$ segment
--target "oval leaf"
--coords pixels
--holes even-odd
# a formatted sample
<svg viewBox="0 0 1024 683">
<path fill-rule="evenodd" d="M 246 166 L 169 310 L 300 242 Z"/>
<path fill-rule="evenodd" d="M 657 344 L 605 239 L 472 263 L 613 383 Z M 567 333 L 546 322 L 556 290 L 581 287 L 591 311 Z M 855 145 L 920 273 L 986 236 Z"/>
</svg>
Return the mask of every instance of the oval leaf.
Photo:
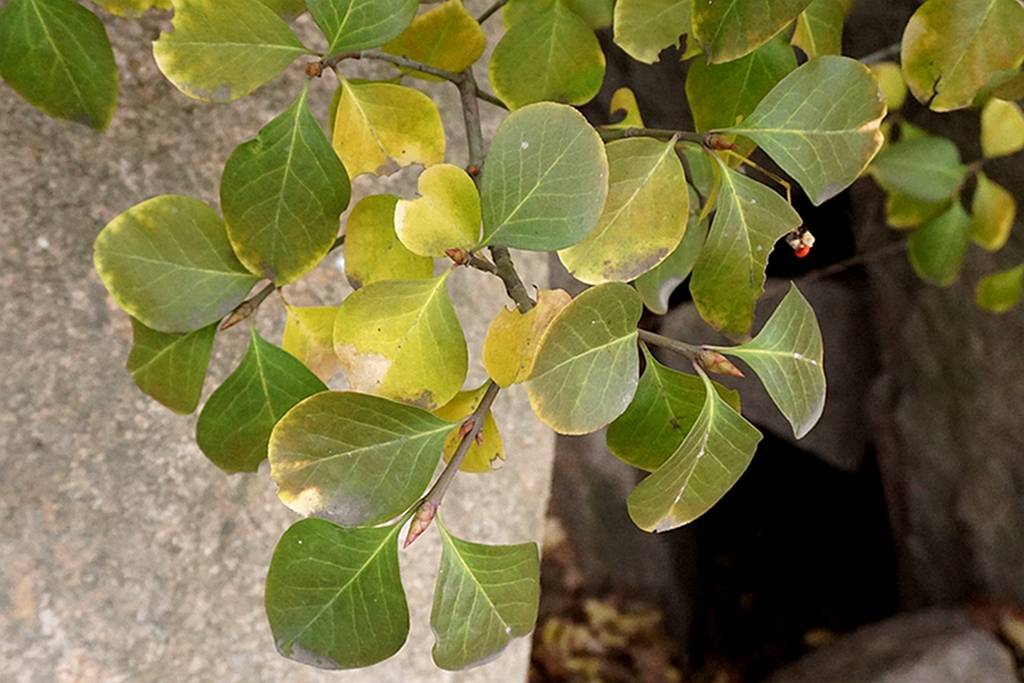
<svg viewBox="0 0 1024 683">
<path fill-rule="evenodd" d="M 986 158 L 992 158 L 1014 154 L 1024 149 L 1024 112 L 1017 103 L 993 98 L 987 102 L 982 111 L 981 118 L 981 144 L 983 153 Z"/>
<path fill-rule="evenodd" d="M 658 60 L 660 52 L 666 48 L 679 45 L 681 36 L 691 31 L 691 11 L 694 0 L 618 0 L 614 10 L 614 41 L 628 54 L 640 62 L 652 64 Z"/>
<path fill-rule="evenodd" d="M 704 246 L 709 230 L 709 220 L 700 218 L 701 208 L 699 200 L 694 190 L 690 187 L 690 213 L 687 229 L 679 246 L 661 263 L 652 270 L 639 277 L 634 284 L 646 307 L 656 314 L 663 315 L 668 312 L 670 298 L 675 289 L 689 276 Z"/>
<path fill-rule="evenodd" d="M 811 0 L 762 0 L 758 2 L 747 0 L 707 0 L 694 3 L 693 24 L 695 37 L 704 47 L 712 64 L 732 61 L 748 54 L 768 41 L 792 21 L 810 4 Z"/>
<path fill-rule="evenodd" d="M 979 307 L 994 313 L 1001 314 L 1014 309 L 1024 296 L 1024 263 L 1013 268 L 988 275 L 981 279 L 978 284 L 976 294 L 976 300 Z"/>
<path fill-rule="evenodd" d="M 311 14 L 327 37 L 329 45 L 327 51 L 328 55 L 379 47 L 399 35 L 413 21 L 418 5 L 418 0 L 305 0 Z"/>
<path fill-rule="evenodd" d="M 990 179 L 984 173 L 978 172 L 977 183 L 972 203 L 971 238 L 977 244 L 990 251 L 998 251 L 1005 245 L 1010 235 L 1016 216 L 1016 201 L 1010 192 Z"/>
<path fill-rule="evenodd" d="M 408 250 L 398 239 L 394 226 L 395 208 L 400 198 L 392 195 L 373 195 L 364 198 L 353 208 L 349 216 L 345 233 L 345 270 L 347 278 L 355 289 L 381 280 L 407 280 L 429 278 L 433 276 L 433 262 L 431 258 L 419 256 Z"/>
<path fill-rule="evenodd" d="M 417 16 L 403 33 L 384 47 L 384 51 L 405 57 L 418 62 L 454 73 L 460 73 L 471 66 L 480 58 L 486 46 L 486 37 L 480 25 L 465 8 L 461 0 L 445 0 L 443 3 Z M 441 80 L 435 76 L 409 69 L 407 73 L 426 80 Z"/>
<path fill-rule="evenodd" d="M 971 224 L 971 219 L 959 201 L 955 201 L 946 211 L 911 233 L 907 244 L 909 260 L 916 273 L 924 280 L 943 287 L 952 285 L 958 277 L 969 245 Z"/>
<path fill-rule="evenodd" d="M 450 248 L 469 249 L 477 243 L 480 236 L 481 210 L 479 193 L 473 180 L 462 168 L 449 164 L 439 164 L 423 171 L 418 180 L 419 198 L 412 200 L 400 200 L 396 206 L 394 224 L 398 238 L 411 252 L 423 256 L 443 257 Z"/>
<path fill-rule="evenodd" d="M 195 410 L 200 399 L 217 328 L 215 324 L 186 334 L 166 334 L 147 327 L 133 318 L 133 345 L 126 365 L 138 387 L 147 395 L 174 411 L 183 414 L 190 414 Z"/>
<path fill-rule="evenodd" d="M 946 138 L 925 135 L 902 140 L 888 146 L 879 154 L 870 167 L 871 176 L 888 192 L 897 193 L 927 203 L 944 202 L 957 193 L 966 176 L 967 169 L 961 162 L 960 154 L 956 145 Z"/>
</svg>

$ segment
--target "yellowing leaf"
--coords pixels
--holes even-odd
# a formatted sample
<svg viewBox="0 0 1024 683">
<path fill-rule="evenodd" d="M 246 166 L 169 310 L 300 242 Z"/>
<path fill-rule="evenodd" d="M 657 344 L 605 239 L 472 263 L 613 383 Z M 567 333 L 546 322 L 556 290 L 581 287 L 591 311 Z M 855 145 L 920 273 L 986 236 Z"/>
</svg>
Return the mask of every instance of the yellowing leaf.
<svg viewBox="0 0 1024 683">
<path fill-rule="evenodd" d="M 957 280 L 968 247 L 971 219 L 958 200 L 949 209 L 911 233 L 908 239 L 908 256 L 913 269 L 924 280 L 943 287 L 952 285 Z"/>
<path fill-rule="evenodd" d="M 334 328 L 335 349 L 353 390 L 382 396 L 430 410 L 440 406 L 452 399 L 461 387 L 467 373 L 468 359 L 465 338 L 447 292 L 449 271 L 436 279 L 407 281 L 391 280 L 372 283 L 350 295 L 341 305 Z"/>
<path fill-rule="evenodd" d="M 443 3 L 416 17 L 408 28 L 399 36 L 383 47 L 384 51 L 405 57 L 424 64 L 459 74 L 476 62 L 483 53 L 486 43 L 486 37 L 481 27 L 465 8 L 461 0 L 445 0 Z M 407 70 L 411 74 L 426 80 L 441 80 L 434 76 L 413 70 Z"/>
<path fill-rule="evenodd" d="M 414 18 L 418 4 L 417 0 L 306 0 L 311 14 L 328 39 L 327 55 L 357 51 L 381 46 L 400 34 Z"/>
<path fill-rule="evenodd" d="M 475 183 L 463 169 L 450 164 L 440 164 L 426 169 L 418 178 L 419 198 L 412 200 L 400 200 L 396 206 L 394 224 L 398 239 L 412 252 L 421 256 L 444 257 L 447 250 L 455 248 L 469 249 L 477 243 L 480 236 L 481 214 L 480 199 Z"/>
<path fill-rule="evenodd" d="M 190 97 L 211 102 L 229 102 L 245 96 L 275 77 L 300 55 L 309 53 L 283 20 L 262 3 L 245 0 L 175 0 L 174 32 L 162 34 L 154 46 L 154 53 L 158 67 L 177 88 Z"/>
<path fill-rule="evenodd" d="M 531 373 L 525 385 L 534 413 L 552 429 L 561 434 L 586 434 L 602 428 L 625 411 L 633 397 L 638 383 L 637 324 L 643 309 L 639 297 L 630 286 L 619 283 L 608 283 L 586 290 L 560 312 L 548 327 L 539 344 Z"/>
<path fill-rule="evenodd" d="M 485 473 L 501 467 L 506 457 L 504 447 L 498 427 L 491 410 L 487 410 L 484 420 L 484 424 L 478 438 L 470 447 L 459 469 L 464 472 Z M 433 411 L 435 415 L 451 423 L 460 423 L 474 413 L 487 390 L 488 382 L 474 390 L 459 392 L 453 399 L 443 406 Z M 443 455 L 445 462 L 450 461 L 462 440 L 459 430 L 455 430 L 448 435 L 445 441 Z"/>
<path fill-rule="evenodd" d="M 679 45 L 681 35 L 691 32 L 691 10 L 694 0 L 618 0 L 614 10 L 614 41 L 629 55 L 641 62 L 649 64 L 656 62 L 661 51 L 667 47 Z"/>
<path fill-rule="evenodd" d="M 886 221 L 889 226 L 896 229 L 914 228 L 934 218 L 948 209 L 951 203 L 951 198 L 937 202 L 929 202 L 921 200 L 896 192 L 888 192 L 885 205 Z"/>
<path fill-rule="evenodd" d="M 908 93 L 908 89 L 904 80 L 900 65 L 894 62 L 881 62 L 869 66 L 878 83 L 886 101 L 889 112 L 895 112 L 900 110 L 905 102 Z"/>
<path fill-rule="evenodd" d="M 660 315 L 667 313 L 670 298 L 676 287 L 682 283 L 692 270 L 706 241 L 709 229 L 709 220 L 700 218 L 701 207 L 696 193 L 690 188 L 690 213 L 688 225 L 682 240 L 674 252 L 655 268 L 637 279 L 634 285 L 649 310 Z"/>
<path fill-rule="evenodd" d="M 149 328 L 133 318 L 133 345 L 126 365 L 137 386 L 146 394 L 172 410 L 182 414 L 192 413 L 198 405 L 217 328 L 215 324 L 186 334 L 165 334 Z"/>
<path fill-rule="evenodd" d="M 307 307 L 288 306 L 286 324 L 282 339 L 282 348 L 294 356 L 326 383 L 340 368 L 340 363 L 334 352 L 333 343 L 333 329 L 338 307 L 313 306 Z"/>
<path fill-rule="evenodd" d="M 990 179 L 983 173 L 977 173 L 977 185 L 972 204 L 972 218 L 970 235 L 973 241 L 989 251 L 997 251 L 1005 245 L 1013 226 L 1016 215 L 1016 203 L 1013 196 L 1004 188 Z"/>
<path fill-rule="evenodd" d="M 1013 268 L 987 275 L 977 284 L 976 299 L 978 306 L 993 313 L 1002 314 L 1014 309 L 1024 296 L 1024 263 Z"/>
<path fill-rule="evenodd" d="M 1017 0 L 928 0 L 917 9 L 905 28 L 901 44 L 901 61 L 906 81 L 915 97 L 936 111 L 948 111 L 970 106 L 976 95 L 998 71 L 1016 68 L 1024 57 L 1024 6 Z"/>
<path fill-rule="evenodd" d="M 525 380 L 531 372 L 537 348 L 541 338 L 555 316 L 573 300 L 565 290 L 541 290 L 537 296 L 536 305 L 525 314 L 516 309 L 502 309 L 490 324 L 483 346 L 483 363 L 491 378 L 503 388 Z"/>
<path fill-rule="evenodd" d="M 767 42 L 800 14 L 810 4 L 812 0 L 761 0 L 754 2 L 747 0 L 705 0 L 694 3 L 693 20 L 694 35 L 703 46 L 712 63 L 728 62 L 745 56 Z"/>
<path fill-rule="evenodd" d="M 399 198 L 392 195 L 371 195 L 361 200 L 352 210 L 348 219 L 345 235 L 345 267 L 346 275 L 353 287 L 358 288 L 381 280 L 411 280 L 433 277 L 433 262 L 431 258 L 416 255 L 407 249 L 399 240 L 396 234 L 394 224 L 395 211 Z"/>
<path fill-rule="evenodd" d="M 982 110 L 981 119 L 982 130 L 981 137 L 982 152 L 986 158 L 991 158 L 1013 154 L 1024 149 L 1024 112 L 1019 105 L 1015 103 L 993 98 L 988 101 Z"/>
<path fill-rule="evenodd" d="M 611 26 L 613 18 L 613 0 L 510 0 L 503 9 L 503 18 L 506 26 L 510 27 L 531 15 L 549 8 L 556 2 L 560 3 L 583 19 L 592 29 L 597 30 Z"/>
<path fill-rule="evenodd" d="M 636 128 L 643 128 L 644 124 L 636 97 L 632 90 L 627 87 L 621 87 L 614 92 L 610 101 L 610 113 L 613 119 L 620 115 L 622 119 L 617 123 L 608 125 L 607 128 L 615 129 Z"/>
<path fill-rule="evenodd" d="M 598 225 L 582 242 L 559 252 L 559 258 L 573 276 L 585 283 L 596 284 L 612 281 L 630 281 L 655 267 L 677 247 L 683 237 L 689 212 L 689 197 L 685 174 L 675 150 L 675 141 L 664 142 L 648 138 L 634 138 L 612 142 L 606 146 L 609 168 L 609 192 Z"/>
<path fill-rule="evenodd" d="M 351 179 L 365 173 L 380 174 L 390 158 L 400 167 L 418 163 L 427 166 L 443 162 L 444 157 L 445 137 L 439 112 L 431 99 L 419 91 L 391 83 L 342 80 L 333 127 L 333 146 L 343 162 Z"/>
<path fill-rule="evenodd" d="M 518 109 L 532 103 L 549 100 L 573 104 L 583 104 L 591 100 L 600 90 L 605 71 L 605 56 L 594 33 L 579 16 L 558 1 L 512 25 L 495 48 L 489 64 L 489 78 L 496 95 L 513 110 Z"/>
<path fill-rule="evenodd" d="M 842 53 L 842 37 L 844 21 L 852 6 L 853 0 L 813 0 L 809 6 L 798 16 L 791 43 L 800 48 L 808 58 L 829 54 L 838 55 Z"/>
<path fill-rule="evenodd" d="M 171 0 L 96 0 L 99 5 L 112 14 L 119 16 L 137 17 L 149 10 L 154 8 L 164 10 L 172 9 L 172 4 Z"/>
</svg>

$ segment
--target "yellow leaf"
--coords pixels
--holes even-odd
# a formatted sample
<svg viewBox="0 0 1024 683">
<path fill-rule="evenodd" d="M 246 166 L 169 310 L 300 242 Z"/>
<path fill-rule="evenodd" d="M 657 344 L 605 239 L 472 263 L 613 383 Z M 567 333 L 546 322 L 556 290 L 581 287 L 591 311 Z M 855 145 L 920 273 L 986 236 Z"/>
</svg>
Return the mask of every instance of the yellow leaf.
<svg viewBox="0 0 1024 683">
<path fill-rule="evenodd" d="M 971 238 L 977 244 L 990 251 L 997 251 L 1005 245 L 1012 229 L 1016 213 L 1016 203 L 1012 195 L 1005 188 L 990 180 L 983 172 L 977 175 L 977 185 L 972 204 Z"/>
<path fill-rule="evenodd" d="M 869 67 L 878 82 L 888 107 L 889 113 L 897 111 L 902 107 L 908 94 L 908 90 L 899 65 L 894 62 L 880 62 Z"/>
<path fill-rule="evenodd" d="M 398 239 L 412 252 L 421 256 L 443 257 L 448 249 L 456 248 L 469 249 L 479 241 L 481 220 L 481 202 L 475 183 L 463 169 L 450 164 L 439 164 L 425 170 L 419 177 L 418 186 L 420 197 L 413 200 L 400 200 L 395 208 L 394 224 Z"/>
<path fill-rule="evenodd" d="M 497 424 L 491 411 L 487 411 L 479 439 L 469 449 L 459 469 L 464 472 L 483 473 L 496 469 L 500 469 L 506 457 L 504 448 Z M 459 392 L 451 401 L 434 411 L 434 415 L 450 422 L 460 422 L 466 419 L 475 411 L 487 390 L 488 382 L 477 389 Z M 458 430 L 453 430 L 446 439 L 444 449 L 444 462 L 450 462 L 462 439 Z"/>
<path fill-rule="evenodd" d="M 572 301 L 570 295 L 563 290 L 543 290 L 538 293 L 536 306 L 524 315 L 516 309 L 503 309 L 495 318 L 488 329 L 483 348 L 483 363 L 492 379 L 503 388 L 524 380 L 531 372 L 538 344 L 548 326 L 557 314 Z"/>
<path fill-rule="evenodd" d="M 394 227 L 395 208 L 400 198 L 393 195 L 371 195 L 361 200 L 353 209 L 348 219 L 345 234 L 345 269 L 346 275 L 353 287 L 358 288 L 382 280 L 409 280 L 433 277 L 433 259 L 412 254 L 398 239 Z"/>
<path fill-rule="evenodd" d="M 382 49 L 386 52 L 396 54 L 433 67 L 457 73 L 464 71 L 479 59 L 486 47 L 486 37 L 480 25 L 467 11 L 460 0 L 448 0 L 436 7 L 416 17 L 406 30 Z M 441 80 L 437 77 L 413 70 L 407 70 L 410 74 L 425 80 Z"/>
<path fill-rule="evenodd" d="M 984 106 L 981 116 L 981 144 L 983 153 L 986 158 L 991 158 L 1013 154 L 1024 149 L 1024 112 L 1019 105 L 1015 103 L 993 98 Z"/>
<path fill-rule="evenodd" d="M 624 116 L 620 122 L 606 126 L 608 128 L 620 129 L 631 128 L 641 128 L 645 127 L 636 97 L 632 90 L 627 87 L 621 87 L 613 93 L 610 103 L 610 113 L 614 119 L 621 112 Z"/>
<path fill-rule="evenodd" d="M 297 358 L 325 382 L 341 369 L 340 362 L 334 352 L 333 343 L 333 329 L 338 307 L 302 307 L 288 306 L 287 320 L 282 339 L 282 348 Z"/>
</svg>

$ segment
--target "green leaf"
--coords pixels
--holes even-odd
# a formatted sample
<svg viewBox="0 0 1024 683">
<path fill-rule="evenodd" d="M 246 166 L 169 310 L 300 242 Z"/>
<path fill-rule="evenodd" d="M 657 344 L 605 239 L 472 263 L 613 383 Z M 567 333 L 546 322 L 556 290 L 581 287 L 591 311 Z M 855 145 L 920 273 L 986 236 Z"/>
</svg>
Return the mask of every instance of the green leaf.
<svg viewBox="0 0 1024 683">
<path fill-rule="evenodd" d="M 614 41 L 628 54 L 638 61 L 651 65 L 658 60 L 660 52 L 666 48 L 679 45 L 681 36 L 691 31 L 691 11 L 694 0 L 618 0 L 614 10 Z"/>
<path fill-rule="evenodd" d="M 917 9 L 905 28 L 901 45 L 901 60 L 906 81 L 915 97 L 935 111 L 949 111 L 970 106 L 976 95 L 998 71 L 1016 68 L 1024 57 L 1024 6 L 1017 0 L 928 0 Z"/>
<path fill-rule="evenodd" d="M 894 62 L 880 62 L 869 66 L 880 87 L 887 104 L 887 108 L 890 113 L 900 111 L 908 95 L 908 89 L 904 80 L 900 65 Z"/>
<path fill-rule="evenodd" d="M 637 279 L 634 285 L 649 310 L 660 315 L 667 313 L 670 298 L 675 289 L 689 276 L 702 250 L 709 231 L 709 220 L 699 218 L 700 206 L 696 193 L 690 188 L 690 212 L 688 226 L 680 244 L 663 262 Z"/>
<path fill-rule="evenodd" d="M 340 363 L 333 350 L 333 328 L 338 309 L 336 306 L 320 306 L 300 307 L 288 305 L 287 310 L 287 318 L 281 346 L 286 351 L 298 359 L 323 381 L 327 381 L 336 373 L 340 371 Z"/>
<path fill-rule="evenodd" d="M 513 110 L 521 108 L 529 104 L 548 100 L 581 105 L 591 100 L 599 91 L 603 81 L 606 66 L 604 54 L 596 37 L 588 24 L 559 1 L 511 26 L 494 49 L 489 65 L 489 79 L 497 96 Z"/>
<path fill-rule="evenodd" d="M 107 11 L 117 16 L 138 17 L 151 9 L 167 10 L 172 9 L 172 4 L 171 0 L 95 0 L 97 4 Z"/>
<path fill-rule="evenodd" d="M 888 146 L 880 152 L 870 167 L 871 176 L 887 191 L 898 193 L 923 202 L 935 203 L 947 200 L 958 192 L 968 170 L 961 162 L 959 150 L 949 139 L 928 135 L 904 140 Z"/>
<path fill-rule="evenodd" d="M 483 344 L 483 364 L 489 375 L 499 386 L 506 387 L 525 380 L 532 370 L 537 348 L 544 333 L 558 313 L 572 301 L 570 295 L 563 290 L 540 290 L 537 294 L 535 306 L 524 314 L 517 309 L 502 309 L 490 324 Z"/>
<path fill-rule="evenodd" d="M 279 419 L 301 400 L 328 388 L 293 356 L 261 338 L 253 326 L 249 346 L 239 366 L 210 397 L 200 414 L 196 428 L 196 441 L 200 448 L 211 461 L 226 472 L 255 472 L 267 454 L 267 448 L 272 429 Z"/>
<path fill-rule="evenodd" d="M 800 48 L 809 59 L 823 55 L 838 55 L 842 53 L 842 41 L 843 25 L 854 0 L 813 0 L 797 18 L 796 26 L 792 39 L 792 44 Z"/>
<path fill-rule="evenodd" d="M 486 46 L 486 37 L 480 25 L 465 8 L 461 0 L 445 0 L 443 3 L 416 17 L 408 28 L 398 37 L 383 47 L 384 51 L 405 57 L 424 64 L 455 73 L 460 73 L 474 64 L 481 56 Z M 437 77 L 410 69 L 408 73 L 424 80 L 441 80 Z"/>
<path fill-rule="evenodd" d="M 647 477 L 632 491 L 627 500 L 628 512 L 635 524 L 645 531 L 658 532 L 670 530 L 691 522 L 703 514 L 722 498 L 748 467 L 762 435 L 721 397 L 703 371 L 698 371 L 704 384 L 704 403 L 694 424 L 680 445 L 654 473 Z"/>
<path fill-rule="evenodd" d="M 1024 99 L 1024 71 L 1015 74 L 997 85 L 991 93 L 993 97 L 1004 100 L 1019 100 Z"/>
<path fill-rule="evenodd" d="M 835 56 L 824 56 L 813 59 L 796 69 L 775 86 L 740 126 L 726 128 L 723 132 L 741 134 L 753 140 L 785 171 L 798 182 L 816 206 L 844 190 L 857 179 L 881 148 L 884 138 L 879 128 L 887 107 L 877 83 L 868 68 L 853 59 Z"/>
<path fill-rule="evenodd" d="M 442 540 L 442 553 L 430 621 L 436 641 L 432 651 L 434 662 L 442 669 L 455 671 L 484 663 L 503 651 L 513 639 L 529 634 L 536 623 L 540 596 L 540 569 L 538 548 L 535 543 L 508 545 L 488 545 L 471 542 L 455 537 L 438 518 L 437 524 Z"/>
<path fill-rule="evenodd" d="M 650 270 L 668 257 L 680 243 L 686 230 L 689 207 L 688 188 L 682 165 L 675 151 L 675 141 L 664 142 L 648 138 L 635 138 L 611 142 L 606 148 L 609 167 L 609 183 L 608 196 L 597 227 L 581 242 L 558 253 L 561 261 L 575 278 L 590 285 L 612 281 L 630 281 Z"/>
<path fill-rule="evenodd" d="M 762 0 L 756 3 L 749 0 L 707 0 L 694 3 L 693 23 L 694 35 L 703 46 L 712 63 L 724 63 L 743 57 L 767 42 L 800 14 L 810 4 L 811 0 Z"/>
<path fill-rule="evenodd" d="M 138 387 L 146 394 L 172 410 L 182 414 L 191 414 L 197 407 L 201 394 L 217 327 L 213 325 L 185 334 L 168 334 L 152 330 L 133 318 L 133 345 L 126 365 Z"/>
<path fill-rule="evenodd" d="M 400 200 L 396 206 L 394 222 L 398 239 L 412 252 L 422 256 L 443 257 L 450 248 L 470 249 L 479 241 L 481 218 L 480 197 L 474 181 L 462 168 L 449 164 L 439 164 L 426 169 L 418 178 L 419 198 L 412 200 Z"/>
<path fill-rule="evenodd" d="M 364 198 L 353 208 L 349 216 L 345 233 L 345 269 L 346 275 L 353 287 L 357 288 L 384 280 L 411 280 L 433 277 L 433 262 L 431 258 L 419 256 L 408 250 L 398 239 L 394 226 L 395 211 L 399 198 L 392 195 L 372 195 Z"/>
<path fill-rule="evenodd" d="M 119 306 L 148 327 L 165 333 L 191 332 L 221 319 L 238 305 L 257 281 L 238 261 L 229 243 L 223 221 L 209 206 L 198 200 L 184 196 L 164 195 L 141 203 L 118 216 L 101 231 L 95 242 L 94 265 L 105 286 Z"/>
<path fill-rule="evenodd" d="M 741 359 L 751 367 L 761 380 L 770 397 L 789 422 L 797 439 L 803 438 L 820 419 L 825 404 L 826 386 L 821 333 L 813 309 L 794 284 L 790 290 L 754 339 L 736 347 L 715 347 L 718 351 Z"/>
<path fill-rule="evenodd" d="M 445 136 L 441 118 L 436 106 L 428 96 L 414 89 L 390 83 L 380 82 L 350 81 L 342 79 L 332 126 L 334 148 L 342 160 L 351 179 L 365 173 L 381 174 L 390 158 L 399 167 L 417 164 L 428 166 L 444 161 Z"/>
<path fill-rule="evenodd" d="M 886 214 L 886 222 L 890 227 L 898 229 L 914 228 L 934 218 L 948 209 L 952 201 L 952 197 L 940 202 L 927 202 L 896 192 L 888 192 L 885 208 Z"/>
<path fill-rule="evenodd" d="M 737 125 L 754 110 L 758 104 L 785 76 L 797 67 L 795 54 L 784 36 L 779 36 L 745 57 L 722 64 L 713 64 L 697 59 L 689 67 L 686 80 L 686 94 L 694 119 L 696 130 L 700 132 Z"/>
<path fill-rule="evenodd" d="M 265 586 L 266 612 L 277 648 L 283 656 L 321 668 L 342 669 L 366 667 L 389 658 L 404 646 L 409 631 L 409 613 L 399 571 L 397 540 L 401 525 L 378 528 L 345 529 L 323 519 L 305 519 L 295 523 L 283 535 L 274 552 Z"/>
<path fill-rule="evenodd" d="M 246 96 L 278 75 L 298 56 L 309 53 L 283 20 L 263 4 L 246 0 L 175 0 L 174 32 L 162 34 L 154 46 L 154 53 L 159 69 L 176 87 L 189 97 L 210 102 L 230 102 Z"/>
<path fill-rule="evenodd" d="M 484 424 L 476 440 L 470 446 L 460 466 L 460 471 L 474 473 L 484 473 L 501 468 L 506 456 L 502 439 L 492 411 L 488 410 L 484 418 Z M 453 423 L 462 423 L 474 413 L 484 396 L 489 386 L 488 381 L 476 389 L 459 392 L 451 401 L 433 412 L 436 416 Z M 444 459 L 447 463 L 452 459 L 463 438 L 457 429 L 447 435 L 444 446 Z"/>
<path fill-rule="evenodd" d="M 630 286 L 619 283 L 609 283 L 586 290 L 560 312 L 549 325 L 539 344 L 532 371 L 525 385 L 533 410 L 544 423 L 560 434 L 586 434 L 602 428 L 625 411 L 633 397 L 638 383 L 637 324 L 643 311 L 639 297 Z"/>
<path fill-rule="evenodd" d="M 468 364 L 466 341 L 447 292 L 449 271 L 437 278 L 425 280 L 375 282 L 355 292 L 342 303 L 334 328 L 334 345 L 353 390 L 375 394 L 428 409 L 435 409 L 452 399 L 465 381 Z"/>
<path fill-rule="evenodd" d="M 977 184 L 972 203 L 972 218 L 970 236 L 973 241 L 989 251 L 997 251 L 1005 245 L 1010 235 L 1016 215 L 1016 201 L 1010 192 L 990 179 L 983 173 L 978 172 L 977 177 Z"/>
<path fill-rule="evenodd" d="M 1006 313 L 1016 307 L 1024 295 L 1024 263 L 1016 267 L 985 276 L 978 284 L 976 294 L 977 305 L 983 309 L 998 314 Z"/>
<path fill-rule="evenodd" d="M 483 223 L 483 243 L 537 251 L 552 251 L 571 246 L 585 238 L 597 225 L 608 191 L 608 164 L 604 146 L 599 136 L 580 113 L 570 107 L 552 103 L 540 103 L 514 112 L 501 125 L 492 141 L 482 181 Z"/>
<path fill-rule="evenodd" d="M 286 20 L 291 20 L 297 17 L 307 10 L 305 0 L 258 0 Z"/>
<path fill-rule="evenodd" d="M 503 9 L 503 17 L 506 27 L 510 27 L 536 13 L 549 8 L 556 2 L 560 3 L 583 19 L 591 29 L 596 30 L 606 28 L 612 24 L 613 16 L 613 0 L 510 0 Z"/>
<path fill-rule="evenodd" d="M 992 158 L 1014 154 L 1024 149 L 1024 112 L 1018 104 L 993 98 L 987 102 L 982 111 L 981 118 L 981 144 L 983 153 L 986 158 Z"/>
<path fill-rule="evenodd" d="M 456 425 L 422 410 L 370 395 L 348 392 L 323 392 L 307 399 L 290 410 L 274 428 L 269 449 L 271 475 L 278 487 L 278 496 L 284 504 L 299 514 L 325 516 L 345 526 L 371 526 L 391 519 L 411 506 L 427 487 L 439 461 L 446 436 Z"/>
<path fill-rule="evenodd" d="M 690 290 L 701 317 L 715 328 L 737 335 L 745 334 L 752 326 L 755 305 L 764 290 L 765 274 L 768 258 L 777 240 L 801 225 L 801 218 L 785 200 L 774 191 L 730 168 L 716 157 L 722 177 L 715 213 L 707 240 L 694 267 L 690 285 Z"/>
<path fill-rule="evenodd" d="M 0 77 L 20 95 L 50 116 L 74 121 L 102 131 L 109 125 L 116 109 L 118 97 L 118 76 L 113 54 L 104 26 L 94 14 L 73 0 L 10 0 L 0 11 Z"/>
<path fill-rule="evenodd" d="M 636 394 L 628 409 L 608 427 L 606 441 L 608 449 L 621 460 L 634 467 L 650 472 L 657 470 L 681 444 L 696 422 L 705 402 L 705 383 L 696 375 L 681 373 L 660 364 L 646 348 L 642 346 L 647 365 L 640 379 Z M 714 382 L 715 389 L 726 402 L 738 412 L 740 408 L 739 393 Z"/>
<path fill-rule="evenodd" d="M 401 34 L 412 22 L 418 6 L 418 0 L 305 0 L 311 14 L 328 39 L 327 56 L 379 47 Z"/>
<path fill-rule="evenodd" d="M 309 108 L 307 86 L 291 107 L 264 127 L 256 138 L 237 147 L 228 160 L 223 173 L 220 196 L 229 238 L 240 261 L 254 274 L 271 277 L 278 286 L 288 285 L 316 266 L 330 250 L 338 233 L 339 219 L 350 199 L 350 186 L 345 170 Z"/>
<path fill-rule="evenodd" d="M 971 223 L 971 219 L 958 200 L 949 209 L 913 232 L 908 239 L 908 256 L 913 269 L 924 280 L 943 287 L 952 285 L 958 277 L 968 248 Z"/>
</svg>

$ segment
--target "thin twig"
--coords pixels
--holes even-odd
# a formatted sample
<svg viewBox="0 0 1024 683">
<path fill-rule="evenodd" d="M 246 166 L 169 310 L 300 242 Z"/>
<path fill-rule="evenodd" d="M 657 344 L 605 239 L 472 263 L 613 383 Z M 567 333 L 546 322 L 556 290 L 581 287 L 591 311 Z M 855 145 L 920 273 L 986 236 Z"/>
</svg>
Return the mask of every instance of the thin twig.
<svg viewBox="0 0 1024 683">
<path fill-rule="evenodd" d="M 696 361 L 701 352 L 701 347 L 673 339 L 647 330 L 639 329 L 638 333 L 641 340 L 649 344 L 670 350 L 684 356 L 692 361 Z"/>
<path fill-rule="evenodd" d="M 482 12 L 477 19 L 478 23 L 482 24 L 487 21 L 490 17 L 498 12 L 503 6 L 507 4 L 509 0 L 497 0 L 492 5 Z"/>
<path fill-rule="evenodd" d="M 598 131 L 602 139 L 606 142 L 637 137 L 648 137 L 666 140 L 677 139 L 701 143 L 705 143 L 707 139 L 707 134 L 688 131 L 671 130 L 667 129 L 639 128 L 611 129 L 599 127 Z"/>
<path fill-rule="evenodd" d="M 900 56 L 901 43 L 894 43 L 869 54 L 859 59 L 860 62 L 866 65 L 870 65 Z"/>
<path fill-rule="evenodd" d="M 490 248 L 495 267 L 495 273 L 504 283 L 507 294 L 515 303 L 519 311 L 524 314 L 533 308 L 535 304 L 514 265 L 508 248 L 495 246 Z"/>
</svg>

